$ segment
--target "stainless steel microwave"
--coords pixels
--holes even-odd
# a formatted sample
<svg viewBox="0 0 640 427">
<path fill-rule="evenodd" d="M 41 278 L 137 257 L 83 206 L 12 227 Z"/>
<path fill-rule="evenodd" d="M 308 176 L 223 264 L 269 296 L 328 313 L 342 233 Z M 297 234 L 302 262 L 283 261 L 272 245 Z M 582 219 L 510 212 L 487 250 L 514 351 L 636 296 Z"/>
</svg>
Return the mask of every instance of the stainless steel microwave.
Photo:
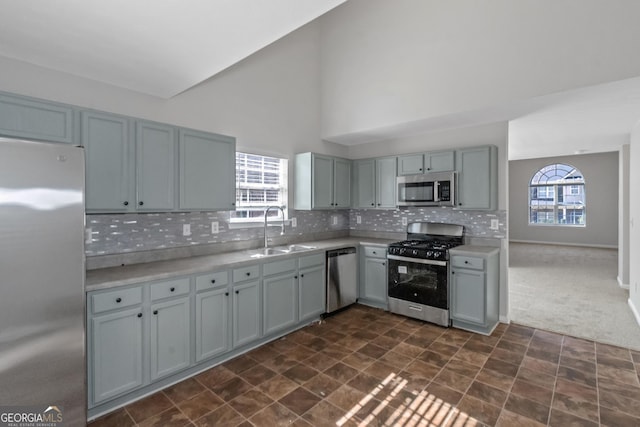
<svg viewBox="0 0 640 427">
<path fill-rule="evenodd" d="M 453 171 L 447 172 L 437 172 L 397 177 L 397 206 L 455 206 L 456 198 L 456 182 L 457 174 Z"/>
</svg>

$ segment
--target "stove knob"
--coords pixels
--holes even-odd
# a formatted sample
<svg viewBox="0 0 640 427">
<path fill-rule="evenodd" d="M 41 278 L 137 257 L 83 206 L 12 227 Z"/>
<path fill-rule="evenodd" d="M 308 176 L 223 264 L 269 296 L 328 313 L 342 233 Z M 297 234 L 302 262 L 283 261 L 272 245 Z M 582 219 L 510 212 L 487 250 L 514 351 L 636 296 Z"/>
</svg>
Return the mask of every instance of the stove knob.
<svg viewBox="0 0 640 427">
<path fill-rule="evenodd" d="M 414 249 L 413 251 L 412 249 L 412 253 L 414 256 L 418 256 L 419 255 L 419 251 Z"/>
<path fill-rule="evenodd" d="M 432 251 L 428 251 L 426 254 L 427 258 L 432 258 L 434 256 L 434 252 Z"/>
</svg>

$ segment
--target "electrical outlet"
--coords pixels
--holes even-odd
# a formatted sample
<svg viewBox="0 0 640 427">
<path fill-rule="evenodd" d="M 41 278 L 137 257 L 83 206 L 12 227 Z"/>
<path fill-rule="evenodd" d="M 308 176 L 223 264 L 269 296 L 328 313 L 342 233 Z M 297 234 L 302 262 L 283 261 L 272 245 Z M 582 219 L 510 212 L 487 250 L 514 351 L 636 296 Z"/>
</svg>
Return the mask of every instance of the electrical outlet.
<svg viewBox="0 0 640 427">
<path fill-rule="evenodd" d="M 338 217 L 334 215 L 333 217 L 332 215 L 332 225 L 338 225 Z"/>
<path fill-rule="evenodd" d="M 183 236 L 190 236 L 191 234 L 191 229 L 190 224 L 183 224 Z"/>
<path fill-rule="evenodd" d="M 361 224 L 362 220 L 361 216 L 359 215 L 357 215 L 356 218 L 356 222 L 357 224 Z"/>
<path fill-rule="evenodd" d="M 403 226 L 407 226 L 407 219 L 406 217 L 402 217 L 401 222 Z"/>
<path fill-rule="evenodd" d="M 291 222 L 291 227 L 295 228 L 296 226 L 297 228 L 297 220 L 294 216 L 294 218 L 291 218 L 290 224 Z"/>
<path fill-rule="evenodd" d="M 219 233 L 219 222 L 215 221 L 211 222 L 211 232 L 212 234 L 216 234 Z"/>
<path fill-rule="evenodd" d="M 498 230 L 499 228 L 499 220 L 497 219 L 491 219 L 491 223 L 490 228 L 493 230 Z"/>
</svg>

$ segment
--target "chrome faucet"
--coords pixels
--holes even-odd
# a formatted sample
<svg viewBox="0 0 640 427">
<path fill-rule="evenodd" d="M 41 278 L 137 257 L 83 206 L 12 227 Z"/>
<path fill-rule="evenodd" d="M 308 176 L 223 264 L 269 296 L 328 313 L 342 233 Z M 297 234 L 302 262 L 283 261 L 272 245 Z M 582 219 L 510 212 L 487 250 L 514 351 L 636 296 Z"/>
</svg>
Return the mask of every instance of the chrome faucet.
<svg viewBox="0 0 640 427">
<path fill-rule="evenodd" d="M 272 209 L 279 209 L 282 213 L 282 222 L 280 235 L 284 235 L 285 233 L 285 213 L 283 208 L 279 206 L 270 206 L 265 210 L 264 219 L 264 244 L 265 252 L 268 248 L 268 233 L 267 235 L 268 220 L 267 215 L 268 217 L 268 212 Z"/>
</svg>

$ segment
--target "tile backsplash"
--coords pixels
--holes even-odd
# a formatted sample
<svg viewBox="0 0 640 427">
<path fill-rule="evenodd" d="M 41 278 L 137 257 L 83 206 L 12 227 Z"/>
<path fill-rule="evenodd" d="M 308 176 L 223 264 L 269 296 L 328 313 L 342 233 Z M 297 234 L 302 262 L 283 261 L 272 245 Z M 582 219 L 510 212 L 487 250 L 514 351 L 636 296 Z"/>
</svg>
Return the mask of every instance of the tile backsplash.
<svg viewBox="0 0 640 427">
<path fill-rule="evenodd" d="M 188 213 L 167 213 L 92 215 L 87 215 L 87 226 L 91 232 L 91 242 L 86 244 L 86 253 L 88 257 L 165 249 L 214 245 L 253 240 L 260 243 L 263 238 L 263 228 L 261 223 L 244 226 L 240 224 L 230 224 L 229 212 L 190 212 Z M 450 208 L 417 208 L 416 207 L 384 210 L 366 209 L 354 209 L 346 211 L 290 211 L 290 218 L 296 218 L 297 226 L 287 225 L 284 237 L 280 237 L 278 227 L 269 227 L 269 235 L 280 240 L 300 240 L 303 235 L 319 235 L 341 231 L 358 235 L 382 233 L 406 233 L 406 225 L 402 225 L 405 217 L 407 222 L 425 221 L 453 223 L 464 225 L 466 237 L 506 238 L 506 211 L 469 211 Z M 210 224 L 215 221 L 219 223 L 219 233 L 212 234 Z M 499 230 L 490 229 L 491 219 L 498 219 Z M 183 224 L 189 224 L 191 233 L 188 237 L 183 235 Z"/>
<path fill-rule="evenodd" d="M 177 212 L 179 213 L 101 214 L 87 215 L 86 226 L 90 229 L 91 241 L 85 245 L 86 256 L 93 256 L 203 245 L 222 244 L 232 242 L 263 239 L 263 223 L 261 222 L 246 226 L 230 223 L 229 212 Z M 296 218 L 297 226 L 286 225 L 285 237 L 292 239 L 307 234 L 329 232 L 342 230 L 347 231 L 349 227 L 349 211 L 290 211 L 290 218 Z M 269 235 L 275 238 L 280 238 L 278 226 L 269 226 Z M 211 222 L 218 222 L 219 227 L 218 233 L 211 233 Z M 186 223 L 190 225 L 190 235 L 183 236 L 183 227 Z"/>
</svg>

